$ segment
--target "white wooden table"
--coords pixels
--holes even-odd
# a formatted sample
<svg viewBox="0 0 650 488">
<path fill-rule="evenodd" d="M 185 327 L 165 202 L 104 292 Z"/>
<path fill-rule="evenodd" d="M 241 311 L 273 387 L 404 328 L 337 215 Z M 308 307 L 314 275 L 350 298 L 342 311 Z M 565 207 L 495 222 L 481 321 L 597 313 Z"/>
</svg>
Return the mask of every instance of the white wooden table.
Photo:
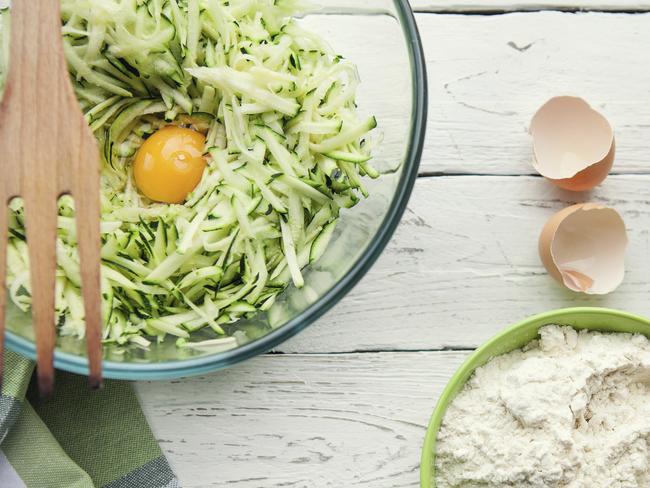
<svg viewBox="0 0 650 488">
<path fill-rule="evenodd" d="M 428 418 L 445 383 L 470 350 L 508 324 L 538 312 L 566 306 L 591 305 L 616 307 L 642 314 L 650 314 L 650 281 L 648 277 L 650 233 L 650 0 L 413 0 L 426 52 L 430 81 L 429 128 L 420 176 L 401 225 L 384 254 L 362 282 L 332 312 L 272 354 L 260 357 L 223 372 L 188 380 L 137 384 L 152 426 L 185 487 L 292 488 L 348 487 L 389 488 L 417 486 L 420 450 Z M 622 213 L 629 228 L 630 242 L 625 283 L 618 291 L 604 298 L 584 298 L 557 287 L 542 269 L 535 250 L 538 231 L 555 209 L 588 198 L 612 205 Z M 606 114 L 617 130 L 618 155 L 613 175 L 590 196 L 560 192 L 532 173 L 527 125 L 535 109 L 551 96 L 573 93 L 584 97 Z"/>
</svg>

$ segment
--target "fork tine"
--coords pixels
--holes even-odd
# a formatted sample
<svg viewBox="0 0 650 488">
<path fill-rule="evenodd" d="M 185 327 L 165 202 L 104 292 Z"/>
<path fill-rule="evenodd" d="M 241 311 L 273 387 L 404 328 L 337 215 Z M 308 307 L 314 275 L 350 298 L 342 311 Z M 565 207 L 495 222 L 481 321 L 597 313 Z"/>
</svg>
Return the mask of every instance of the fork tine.
<svg viewBox="0 0 650 488">
<path fill-rule="evenodd" d="M 49 189 L 40 188 L 42 194 L 32 191 L 24 195 L 27 240 L 28 244 L 32 295 L 32 313 L 36 337 L 37 361 L 37 371 L 40 394 L 45 397 L 51 396 L 54 385 L 53 356 L 56 338 L 55 319 L 55 290 L 56 254 L 56 241 L 58 210 L 56 194 Z"/>
<path fill-rule="evenodd" d="M 6 283 L 8 230 L 8 209 L 3 198 L 4 206 L 0 208 L 0 296 L 0 392 L 2 392 L 3 377 L 4 369 L 4 350 L 6 295 Z"/>
<path fill-rule="evenodd" d="M 89 365 L 89 383 L 91 388 L 97 389 L 102 386 L 102 329 L 100 267 L 100 249 L 101 245 L 99 223 L 100 218 L 99 183 L 99 172 L 94 168 L 99 168 L 98 153 L 96 147 L 82 147 L 83 157 L 79 158 L 80 166 L 75 176 L 73 195 L 75 199 L 75 207 L 77 227 L 77 238 L 81 267 L 82 289 L 85 311 L 87 350 Z"/>
</svg>

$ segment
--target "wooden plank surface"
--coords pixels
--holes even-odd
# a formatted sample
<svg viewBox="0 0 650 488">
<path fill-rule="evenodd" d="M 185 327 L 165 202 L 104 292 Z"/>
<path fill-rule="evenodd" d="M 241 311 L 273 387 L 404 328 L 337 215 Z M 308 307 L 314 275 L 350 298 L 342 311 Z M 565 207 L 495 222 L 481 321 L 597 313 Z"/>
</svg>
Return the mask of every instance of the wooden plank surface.
<svg viewBox="0 0 650 488">
<path fill-rule="evenodd" d="M 138 384 L 138 391 L 146 414 L 162 447 L 176 469 L 184 488 L 199 488 L 231 486 L 241 488 L 337 488 L 361 486 L 369 488 L 418 487 L 419 458 L 426 426 L 438 396 L 450 376 L 467 354 L 463 352 L 438 353 L 394 353 L 338 355 L 288 355 L 260 357 L 229 370 L 206 377 L 172 382 Z"/>
<path fill-rule="evenodd" d="M 614 169 L 616 173 L 650 173 L 645 146 L 650 137 L 650 104 L 645 103 L 650 82 L 650 50 L 643 47 L 650 45 L 650 14 L 594 13 L 577 14 L 548 11 L 499 15 L 462 15 L 416 14 L 423 43 L 429 77 L 429 109 L 428 130 L 421 167 L 422 173 L 463 174 L 532 174 L 532 142 L 527 131 L 534 112 L 552 96 L 569 94 L 583 97 L 607 116 L 617 133 L 617 155 Z M 409 113 L 409 70 L 407 56 L 398 26 L 389 15 L 341 15 L 315 16 L 307 18 L 308 28 L 315 28 L 331 42 L 336 50 L 358 64 L 363 83 L 359 95 L 362 110 L 376 115 L 386 138 L 381 149 L 387 160 L 397 160 L 401 157 Z M 367 49 L 367 32 L 376 32 L 372 54 Z"/>
<path fill-rule="evenodd" d="M 431 174 L 532 174 L 532 142 L 528 133 L 528 125 L 535 111 L 550 97 L 568 94 L 581 96 L 607 116 L 617 133 L 617 154 L 614 173 L 650 173 L 646 144 L 650 137 L 650 105 L 647 100 L 650 83 L 650 28 L 650 14 L 596 13 L 578 14 L 547 11 L 498 15 L 416 14 L 423 43 L 429 78 L 429 119 L 421 172 Z M 358 63 L 363 83 L 359 94 L 362 110 L 376 114 L 386 137 L 382 149 L 387 159 L 398 159 L 402 153 L 405 126 L 408 119 L 409 89 L 407 57 L 398 27 L 392 18 L 384 15 L 333 15 L 324 23 L 321 15 L 309 19 L 309 27 L 316 27 L 342 54 Z M 365 42 L 368 31 L 377 33 L 373 42 L 376 48 L 370 56 Z M 359 30 L 359 22 L 367 27 Z"/>
<path fill-rule="evenodd" d="M 471 12 L 502 12 L 525 11 L 558 10 L 613 11 L 642 12 L 650 10 L 650 2 L 646 0 L 530 0 L 519 0 L 515 1 L 501 0 L 410 0 L 412 8 L 417 12 L 450 12 L 454 13 Z"/>
<path fill-rule="evenodd" d="M 360 285 L 329 314 L 277 350 L 288 354 L 267 355 L 203 378 L 157 383 L 139 383 L 137 387 L 149 420 L 185 487 L 306 488 L 367 486 L 371 488 L 418 487 L 418 466 L 425 425 L 443 386 L 469 351 L 439 351 L 475 347 L 504 326 L 537 312 L 566 306 L 595 305 L 616 307 L 643 314 L 650 314 L 647 265 L 650 248 L 650 180 L 647 145 L 650 134 L 649 73 L 650 14 L 600 13 L 574 14 L 549 11 L 495 15 L 454 15 L 453 11 L 547 10 L 565 6 L 598 10 L 644 10 L 649 2 L 615 1 L 507 0 L 412 0 L 417 9 L 441 9 L 445 14 L 418 14 L 430 76 L 430 116 L 422 172 L 464 175 L 419 178 L 406 215 L 389 247 Z M 572 195 L 558 190 L 531 173 L 527 124 L 535 109 L 550 96 L 568 93 L 582 95 L 608 115 L 616 129 L 619 151 L 614 176 L 591 195 Z M 537 236 L 548 216 L 566 205 L 589 198 L 618 208 L 626 221 L 631 239 L 624 285 L 609 297 L 586 297 L 563 290 L 547 276 L 537 258 Z M 342 32 L 334 40 L 347 47 L 345 55 L 359 61 L 367 82 L 366 100 L 381 100 L 380 113 L 389 136 L 404 128 L 401 116 L 404 94 L 403 64 L 386 69 L 387 54 L 395 48 L 386 32 L 387 18 L 364 19 L 330 16 L 330 31 Z M 377 32 L 376 56 L 370 56 L 357 40 L 363 31 Z M 385 84 L 395 87 L 395 96 L 385 96 Z M 387 147 L 386 154 L 397 153 L 399 147 Z"/>
<path fill-rule="evenodd" d="M 444 15 L 420 14 L 417 18 L 425 49 L 429 79 L 429 125 L 421 171 L 426 172 L 496 174 L 531 174 L 531 142 L 527 130 L 530 119 L 539 106 L 552 96 L 567 94 L 582 96 L 606 115 L 617 132 L 618 151 L 614 171 L 620 173 L 648 173 L 650 168 L 646 148 L 650 135 L 650 105 L 647 101 L 650 82 L 650 28 L 650 14 L 628 14 L 540 12 L 490 16 Z"/>
<path fill-rule="evenodd" d="M 650 284 L 647 279 L 650 250 L 650 176 L 612 176 L 590 196 L 560 191 L 540 177 L 496 177 L 474 176 L 419 178 L 405 216 L 392 241 L 377 263 L 357 287 L 330 313 L 296 337 L 277 349 L 287 352 L 313 352 L 395 350 L 420 350 L 476 346 L 504 327 L 535 313 L 570 306 L 608 306 L 642 314 L 650 314 Z M 616 292 L 604 297 L 579 295 L 563 289 L 548 277 L 539 260 L 537 250 L 538 235 L 546 221 L 554 212 L 573 202 L 588 200 L 602 202 L 617 209 L 627 224 L 630 241 L 627 257 L 627 272 L 624 283 Z"/>
</svg>

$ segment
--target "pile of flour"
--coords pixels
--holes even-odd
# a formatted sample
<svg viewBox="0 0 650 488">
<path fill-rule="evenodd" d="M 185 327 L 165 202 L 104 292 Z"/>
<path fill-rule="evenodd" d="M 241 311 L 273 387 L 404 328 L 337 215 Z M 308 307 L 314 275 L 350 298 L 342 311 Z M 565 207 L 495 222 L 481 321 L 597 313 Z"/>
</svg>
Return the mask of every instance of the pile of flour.
<svg viewBox="0 0 650 488">
<path fill-rule="evenodd" d="M 650 487 L 650 341 L 641 335 L 576 332 L 573 328 L 551 325 L 541 329 L 541 338 L 523 349 L 496 358 L 477 370 L 448 409 L 438 436 L 436 455 L 436 487 L 491 488 L 513 487 L 620 488 Z"/>
</svg>

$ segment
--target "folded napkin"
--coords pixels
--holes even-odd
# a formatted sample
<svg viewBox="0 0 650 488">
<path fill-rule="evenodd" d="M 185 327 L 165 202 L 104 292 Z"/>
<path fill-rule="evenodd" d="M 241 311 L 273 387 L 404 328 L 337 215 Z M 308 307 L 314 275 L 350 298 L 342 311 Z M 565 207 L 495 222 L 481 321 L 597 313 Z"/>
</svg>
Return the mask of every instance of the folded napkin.
<svg viewBox="0 0 650 488">
<path fill-rule="evenodd" d="M 96 392 L 89 391 L 86 378 L 61 372 L 57 373 L 55 393 L 52 399 L 42 400 L 31 380 L 34 369 L 34 363 L 7 350 L 5 354 L 5 374 L 0 403 L 0 488 L 178 488 L 180 485 L 150 430 L 131 384 L 119 381 L 106 381 L 103 390 Z"/>
</svg>

